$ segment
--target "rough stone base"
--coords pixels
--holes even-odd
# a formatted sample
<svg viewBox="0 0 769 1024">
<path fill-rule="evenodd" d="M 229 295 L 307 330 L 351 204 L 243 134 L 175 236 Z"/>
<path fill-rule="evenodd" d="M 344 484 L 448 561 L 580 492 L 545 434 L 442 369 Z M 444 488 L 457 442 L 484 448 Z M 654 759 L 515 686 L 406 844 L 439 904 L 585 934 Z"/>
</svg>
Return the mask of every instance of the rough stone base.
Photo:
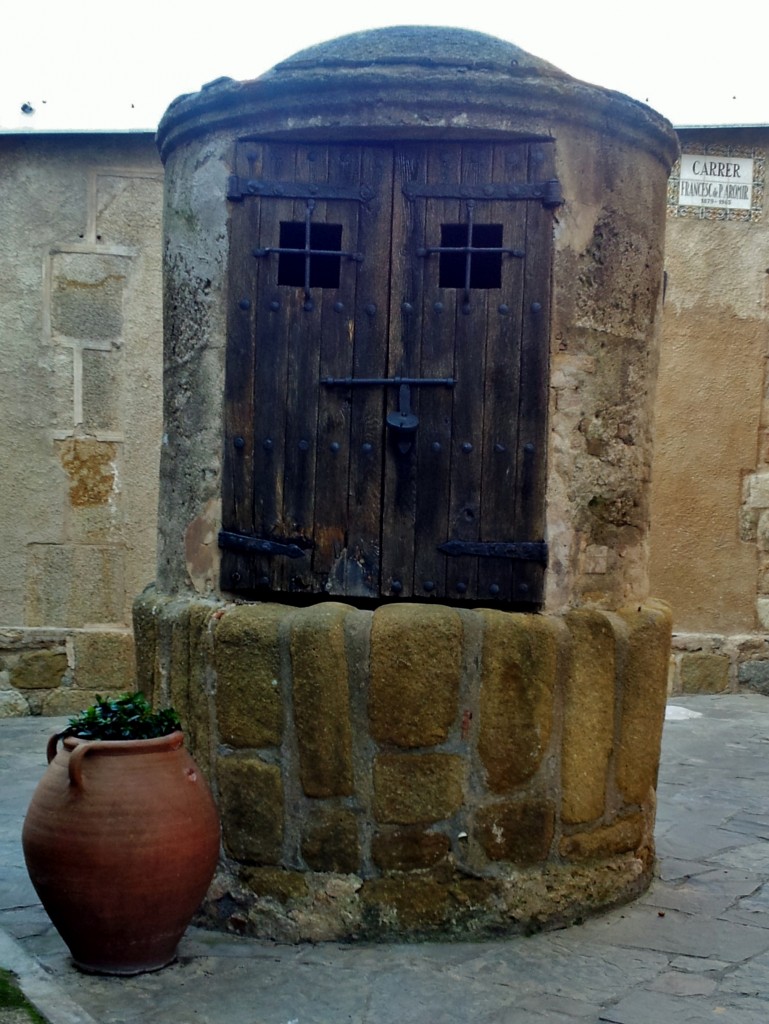
<svg viewBox="0 0 769 1024">
<path fill-rule="evenodd" d="M 244 868 L 239 875 L 223 864 L 195 921 L 199 926 L 268 938 L 277 942 L 328 941 L 343 939 L 377 940 L 490 938 L 496 935 L 528 934 L 578 923 L 591 914 L 631 900 L 647 888 L 651 880 L 652 858 L 649 850 L 645 858 L 629 855 L 601 859 L 582 867 L 559 865 L 517 870 L 495 878 L 472 878 L 450 868 L 409 877 L 400 874 L 367 881 L 356 875 L 278 871 L 274 869 Z"/>
<path fill-rule="evenodd" d="M 59 716 L 75 714 L 94 702 L 96 694 L 111 695 L 133 690 L 135 686 L 135 670 L 133 636 L 130 629 L 86 629 L 2 627 L 0 631 L 0 717 L 35 715 Z"/>
<path fill-rule="evenodd" d="M 332 939 L 488 935 L 566 923 L 634 896 L 649 883 L 653 862 L 654 793 L 666 694 L 671 622 L 668 608 L 652 601 L 613 613 L 583 609 L 560 615 L 530 615 L 486 609 L 462 610 L 436 605 L 394 604 L 367 611 L 331 601 L 302 609 L 273 603 L 232 605 L 197 598 L 169 597 L 148 589 L 135 603 L 138 683 L 159 704 L 173 702 L 183 719 L 191 748 L 210 781 L 223 817 L 223 860 L 201 920 L 234 931 L 289 941 Z"/>
</svg>

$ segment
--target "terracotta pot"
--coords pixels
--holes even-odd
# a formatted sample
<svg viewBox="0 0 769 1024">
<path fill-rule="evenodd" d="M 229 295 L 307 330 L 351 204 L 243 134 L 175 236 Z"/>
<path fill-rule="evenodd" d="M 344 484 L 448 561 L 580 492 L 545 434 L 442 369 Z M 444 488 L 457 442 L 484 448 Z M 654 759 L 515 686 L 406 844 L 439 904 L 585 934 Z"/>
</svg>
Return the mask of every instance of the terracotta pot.
<svg viewBox="0 0 769 1024">
<path fill-rule="evenodd" d="M 77 966 L 89 972 L 130 974 L 159 969 L 173 960 L 178 943 L 211 882 L 219 852 L 219 818 L 207 783 L 185 748 L 181 731 L 157 739 L 91 742 L 68 737 L 57 751 L 56 735 L 48 743 L 48 768 L 33 796 L 23 828 L 22 841 L 29 875 L 44 907 L 69 948 Z"/>
</svg>

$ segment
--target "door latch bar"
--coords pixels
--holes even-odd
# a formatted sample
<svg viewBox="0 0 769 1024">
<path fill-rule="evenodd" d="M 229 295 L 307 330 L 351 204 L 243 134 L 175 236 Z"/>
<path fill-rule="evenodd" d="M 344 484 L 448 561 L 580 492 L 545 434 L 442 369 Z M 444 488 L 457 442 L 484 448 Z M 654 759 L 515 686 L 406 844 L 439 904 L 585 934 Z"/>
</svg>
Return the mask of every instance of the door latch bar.
<svg viewBox="0 0 769 1024">
<path fill-rule="evenodd" d="M 458 381 L 454 378 L 428 378 L 395 376 L 387 378 L 383 377 L 331 377 L 321 378 L 321 384 L 328 386 L 399 386 L 403 385 L 414 386 L 421 386 L 440 385 L 453 388 Z"/>
<path fill-rule="evenodd" d="M 410 183 L 402 188 L 404 196 L 409 200 L 424 198 L 431 199 L 461 200 L 468 199 L 492 201 L 521 200 L 539 200 L 545 208 L 556 208 L 564 203 L 560 181 L 557 178 L 535 183 L 501 184 L 469 184 L 454 186 L 439 184 L 422 184 Z"/>
<path fill-rule="evenodd" d="M 548 547 L 546 542 L 475 542 L 455 540 L 450 540 L 438 546 L 438 550 L 449 556 L 461 556 L 502 558 L 536 562 L 543 565 L 547 565 L 548 555 Z"/>
</svg>

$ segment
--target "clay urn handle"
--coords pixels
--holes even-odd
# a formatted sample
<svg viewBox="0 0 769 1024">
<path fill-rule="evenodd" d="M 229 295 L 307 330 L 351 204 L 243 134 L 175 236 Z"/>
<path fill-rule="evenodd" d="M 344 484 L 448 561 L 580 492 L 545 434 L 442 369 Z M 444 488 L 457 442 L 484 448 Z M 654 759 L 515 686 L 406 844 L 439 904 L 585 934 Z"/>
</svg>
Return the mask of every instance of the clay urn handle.
<svg viewBox="0 0 769 1024">
<path fill-rule="evenodd" d="M 68 769 L 70 785 L 80 789 L 83 788 L 83 773 L 82 763 L 84 758 L 96 744 L 89 742 L 79 743 L 71 752 L 68 763 Z M 56 756 L 60 734 L 55 733 L 49 738 L 46 750 L 47 760 L 49 765 Z"/>
<path fill-rule="evenodd" d="M 61 734 L 55 733 L 50 736 L 47 745 L 46 752 L 48 765 L 52 762 L 56 755 L 58 746 L 58 742 Z"/>
<path fill-rule="evenodd" d="M 70 785 L 79 789 L 83 789 L 83 763 L 84 759 L 91 750 L 99 744 L 92 742 L 85 742 L 77 745 L 70 755 L 68 765 Z"/>
</svg>

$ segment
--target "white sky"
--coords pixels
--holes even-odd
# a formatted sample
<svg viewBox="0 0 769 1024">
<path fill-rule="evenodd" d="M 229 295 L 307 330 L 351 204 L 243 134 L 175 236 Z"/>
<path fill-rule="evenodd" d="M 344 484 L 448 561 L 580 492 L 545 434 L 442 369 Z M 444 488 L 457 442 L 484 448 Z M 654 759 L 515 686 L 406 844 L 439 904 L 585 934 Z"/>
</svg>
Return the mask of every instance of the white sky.
<svg viewBox="0 0 769 1024">
<path fill-rule="evenodd" d="M 493 0 L 394 0 L 380 4 L 356 0 L 241 0 L 225 2 L 150 0 L 39 0 L 29 3 L 17 0 L 6 7 L 0 30 L 0 130 L 154 129 L 171 99 L 218 77 L 253 78 L 301 48 L 353 31 L 396 24 L 450 25 L 479 30 L 508 40 L 575 76 L 645 101 L 678 125 L 705 124 L 769 124 L 769 4 L 764 0 L 745 0 L 736 4 L 659 0 Z M 34 113 L 22 113 L 22 104 L 31 105 Z"/>
</svg>

